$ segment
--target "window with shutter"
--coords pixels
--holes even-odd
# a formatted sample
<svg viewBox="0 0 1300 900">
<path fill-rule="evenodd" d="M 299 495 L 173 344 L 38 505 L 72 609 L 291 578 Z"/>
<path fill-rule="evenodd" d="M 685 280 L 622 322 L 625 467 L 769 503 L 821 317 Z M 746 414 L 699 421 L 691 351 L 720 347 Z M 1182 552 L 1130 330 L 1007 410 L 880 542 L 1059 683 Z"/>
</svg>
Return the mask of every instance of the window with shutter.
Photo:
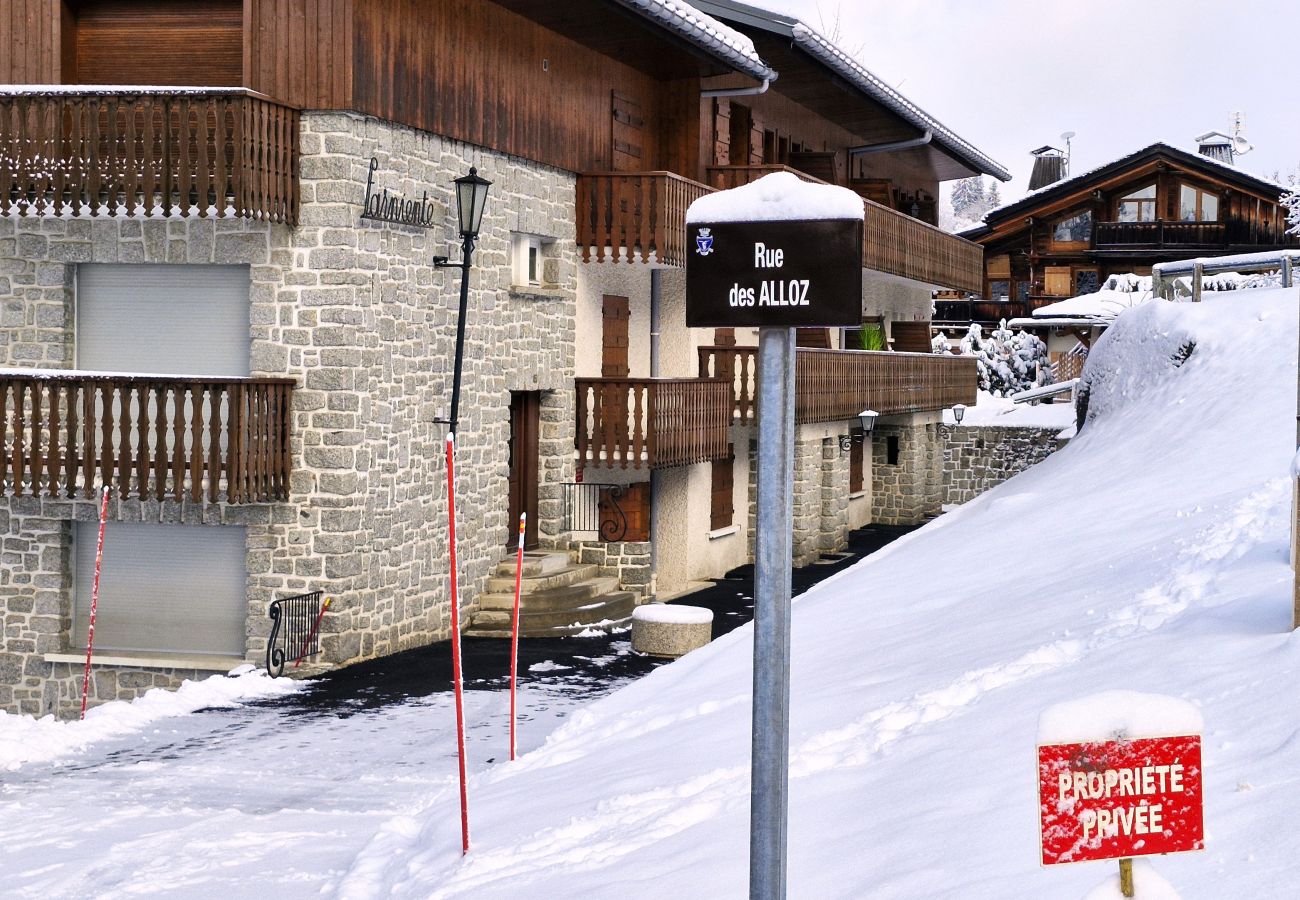
<svg viewBox="0 0 1300 900">
<path fill-rule="evenodd" d="M 729 445 L 726 458 L 712 461 L 711 520 L 710 529 L 715 530 L 730 527 L 733 523 L 733 493 L 734 445 Z"/>
<path fill-rule="evenodd" d="M 611 378 L 626 378 L 629 374 L 628 349 L 629 345 L 629 323 L 630 319 L 629 298 L 605 294 L 602 303 L 602 377 Z"/>
<path fill-rule="evenodd" d="M 864 458 L 865 444 L 864 435 L 861 429 L 851 429 L 850 436 L 852 441 L 850 452 L 850 483 L 849 487 L 850 493 L 858 493 L 864 491 Z"/>
</svg>

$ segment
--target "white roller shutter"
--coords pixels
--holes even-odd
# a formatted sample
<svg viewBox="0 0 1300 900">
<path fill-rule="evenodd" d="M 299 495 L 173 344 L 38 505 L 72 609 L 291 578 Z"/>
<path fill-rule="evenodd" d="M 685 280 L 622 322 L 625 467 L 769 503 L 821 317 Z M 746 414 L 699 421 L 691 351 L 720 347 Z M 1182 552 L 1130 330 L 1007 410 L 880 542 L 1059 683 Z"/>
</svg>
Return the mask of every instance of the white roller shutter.
<svg viewBox="0 0 1300 900">
<path fill-rule="evenodd" d="M 244 265 L 81 264 L 77 269 L 77 365 L 79 369 L 158 374 L 242 377 L 250 375 L 250 269 Z"/>
<path fill-rule="evenodd" d="M 244 656 L 247 608 L 245 581 L 245 528 L 237 526 L 191 526 L 110 522 L 107 527 L 95 637 L 96 650 L 226 654 Z M 94 571 L 98 522 L 77 522 L 74 526 L 75 586 L 74 640 L 77 647 L 85 647 Z"/>
</svg>

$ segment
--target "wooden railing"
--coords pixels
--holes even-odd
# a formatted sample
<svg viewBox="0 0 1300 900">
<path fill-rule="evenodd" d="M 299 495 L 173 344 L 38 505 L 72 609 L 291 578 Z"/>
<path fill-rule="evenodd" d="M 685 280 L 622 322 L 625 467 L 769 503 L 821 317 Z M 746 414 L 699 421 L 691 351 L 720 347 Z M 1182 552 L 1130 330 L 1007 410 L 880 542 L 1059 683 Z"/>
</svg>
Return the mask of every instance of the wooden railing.
<svg viewBox="0 0 1300 900">
<path fill-rule="evenodd" d="M 810 183 L 826 184 L 827 182 L 789 166 L 780 164 L 766 165 L 736 166 L 712 166 L 706 168 L 708 185 L 715 190 L 723 190 L 743 186 L 774 172 L 789 172 Z"/>
<path fill-rule="evenodd" d="M 1157 220 L 1145 222 L 1096 222 L 1096 247 L 1101 248 L 1111 247 L 1164 248 L 1221 247 L 1227 244 L 1227 226 L 1220 222 L 1190 222 Z"/>
<path fill-rule="evenodd" d="M 613 262 L 623 258 L 631 263 L 638 252 L 644 263 L 654 256 L 660 264 L 679 267 L 685 264 L 685 217 L 687 209 L 694 200 L 710 192 L 710 187 L 669 172 L 621 173 L 614 172 L 583 174 L 576 180 L 577 242 L 582 251 L 584 261 L 605 261 L 607 254 Z"/>
<path fill-rule="evenodd" d="M 106 484 L 118 498 L 241 503 L 284 501 L 288 498 L 290 400 L 294 381 L 287 379 L 203 378 L 72 373 L 44 370 L 18 373 L 11 369 L 0 371 L 0 490 L 7 496 L 89 497 Z"/>
<path fill-rule="evenodd" d="M 1067 298 L 1060 297 L 1032 296 L 1027 300 L 1008 300 L 1004 301 L 988 300 L 934 300 L 934 322 L 965 325 L 971 323 L 992 324 L 996 325 L 999 321 L 1031 316 L 1035 310 Z"/>
<path fill-rule="evenodd" d="M 632 468 L 664 468 L 726 458 L 732 405 L 731 387 L 721 379 L 580 379 L 575 380 L 577 396 L 576 446 L 580 465 Z"/>
<path fill-rule="evenodd" d="M 796 358 L 796 422 L 805 423 L 855 419 L 862 410 L 870 408 L 883 415 L 939 410 L 960 403 L 975 404 L 978 379 L 976 359 L 945 354 L 925 354 L 872 351 L 819 350 L 800 348 Z M 720 378 L 730 381 L 734 417 L 742 424 L 752 422 L 756 417 L 757 376 L 755 347 L 699 347 L 699 371 L 702 378 Z"/>
<path fill-rule="evenodd" d="M 983 247 L 878 203 L 864 199 L 865 208 L 864 249 L 864 267 L 941 287 L 978 293 L 983 290 Z"/>
<path fill-rule="evenodd" d="M 105 90 L 0 93 L 0 215 L 86 215 L 240 217 L 296 224 L 299 210 L 299 112 L 249 91 L 222 89 L 195 91 L 125 88 Z"/>
</svg>

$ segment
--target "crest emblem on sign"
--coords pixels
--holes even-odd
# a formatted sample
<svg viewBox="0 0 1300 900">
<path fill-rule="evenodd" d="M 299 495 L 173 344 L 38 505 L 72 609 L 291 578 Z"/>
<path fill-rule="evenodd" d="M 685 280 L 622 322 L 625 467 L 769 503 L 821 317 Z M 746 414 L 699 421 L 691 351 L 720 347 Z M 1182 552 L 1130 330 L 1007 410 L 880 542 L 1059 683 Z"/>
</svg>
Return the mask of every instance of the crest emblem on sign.
<svg viewBox="0 0 1300 900">
<path fill-rule="evenodd" d="M 713 252 L 713 237 L 709 228 L 701 228 L 696 237 L 696 251 L 698 255 L 707 256 Z"/>
</svg>

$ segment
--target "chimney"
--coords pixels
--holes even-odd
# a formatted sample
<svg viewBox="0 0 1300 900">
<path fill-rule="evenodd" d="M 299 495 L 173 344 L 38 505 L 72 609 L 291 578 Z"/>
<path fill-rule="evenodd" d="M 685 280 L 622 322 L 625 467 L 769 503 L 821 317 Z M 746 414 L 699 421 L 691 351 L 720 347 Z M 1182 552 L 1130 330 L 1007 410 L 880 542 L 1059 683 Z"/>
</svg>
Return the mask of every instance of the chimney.
<svg viewBox="0 0 1300 900">
<path fill-rule="evenodd" d="M 1034 162 L 1029 184 L 1029 190 L 1034 190 L 1054 183 L 1061 180 L 1064 175 L 1065 158 L 1063 152 L 1058 148 L 1047 145 L 1030 152 Z"/>
<path fill-rule="evenodd" d="M 1216 131 L 1212 131 L 1196 137 L 1199 153 L 1216 161 L 1231 165 L 1235 163 L 1234 141 L 1231 136 Z"/>
</svg>

